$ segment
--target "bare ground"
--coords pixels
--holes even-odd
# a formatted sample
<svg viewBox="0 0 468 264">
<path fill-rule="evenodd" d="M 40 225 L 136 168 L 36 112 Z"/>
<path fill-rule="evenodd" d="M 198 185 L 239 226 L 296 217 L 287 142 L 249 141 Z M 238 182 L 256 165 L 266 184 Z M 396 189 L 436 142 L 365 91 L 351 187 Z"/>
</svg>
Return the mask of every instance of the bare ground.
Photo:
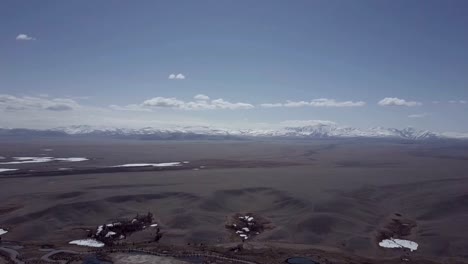
<svg viewBox="0 0 468 264">
<path fill-rule="evenodd" d="M 399 259 L 403 256 L 442 263 L 459 263 L 468 258 L 468 197 L 466 192 L 468 184 L 468 148 L 459 147 L 461 143 L 405 144 L 394 142 L 317 141 L 301 142 L 221 142 L 61 141 L 44 140 L 27 142 L 0 142 L 0 157 L 25 156 L 88 157 L 91 161 L 71 163 L 46 163 L 11 165 L 0 165 L 0 168 L 20 168 L 18 172 L 0 173 L 0 227 L 10 230 L 1 239 L 37 245 L 50 244 L 65 248 L 68 241 L 84 237 L 84 230 L 113 219 L 133 217 L 137 213 L 152 212 L 165 234 L 159 243 L 166 245 L 197 245 L 222 246 L 240 242 L 226 230 L 225 225 L 229 217 L 239 212 L 252 212 L 269 220 L 274 227 L 246 242 L 246 247 L 275 247 L 284 258 L 289 254 L 307 254 L 307 250 L 323 250 L 344 258 L 353 256 L 377 260 Z M 189 160 L 188 165 L 175 169 L 153 169 L 143 168 L 119 171 L 106 171 L 108 167 L 128 163 L 151 163 Z M 378 246 L 379 238 L 396 236 L 418 242 L 419 249 L 411 254 L 399 250 L 383 249 Z M 128 243 L 138 243 L 148 239 L 151 235 L 143 233 L 129 237 Z M 59 167 L 70 167 L 72 171 L 58 172 Z M 54 151 L 42 152 L 46 148 Z M 402 224 L 411 225 L 405 229 Z"/>
</svg>

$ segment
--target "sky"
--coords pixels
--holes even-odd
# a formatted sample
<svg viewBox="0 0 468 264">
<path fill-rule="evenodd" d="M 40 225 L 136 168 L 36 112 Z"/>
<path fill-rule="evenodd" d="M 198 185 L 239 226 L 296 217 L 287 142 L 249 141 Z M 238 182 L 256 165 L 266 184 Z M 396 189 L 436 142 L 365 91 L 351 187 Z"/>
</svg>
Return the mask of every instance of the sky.
<svg viewBox="0 0 468 264">
<path fill-rule="evenodd" d="M 5 0 L 0 2 L 0 127 L 48 128 L 81 124 L 105 126 L 134 127 L 184 125 L 206 125 L 220 127 L 253 128 L 271 127 L 283 124 L 304 124 L 317 120 L 330 121 L 340 125 L 366 128 L 379 126 L 400 128 L 411 127 L 441 132 L 467 132 L 468 94 L 468 2 L 463 0 L 413 1 L 398 0 L 368 1 L 315 0 L 277 1 L 180 0 L 160 1 L 48 1 Z"/>
</svg>

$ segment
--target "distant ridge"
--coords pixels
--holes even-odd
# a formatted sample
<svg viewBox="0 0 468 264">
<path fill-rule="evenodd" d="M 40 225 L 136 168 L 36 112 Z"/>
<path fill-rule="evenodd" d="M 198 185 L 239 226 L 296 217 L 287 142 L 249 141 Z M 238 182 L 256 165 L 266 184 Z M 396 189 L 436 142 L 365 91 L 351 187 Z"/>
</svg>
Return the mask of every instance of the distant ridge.
<svg viewBox="0 0 468 264">
<path fill-rule="evenodd" d="M 468 134 L 458 133 L 437 133 L 425 130 L 419 130 L 412 128 L 406 128 L 402 129 L 390 128 L 376 127 L 368 129 L 362 129 L 349 127 L 345 127 L 326 123 L 328 124 L 318 124 L 303 126 L 292 126 L 275 129 L 222 129 L 205 126 L 183 126 L 172 128 L 164 128 L 146 127 L 137 129 L 109 127 L 97 127 L 86 125 L 78 125 L 45 130 L 27 129 L 0 129 L 0 136 L 37 136 L 66 137 L 70 136 L 77 137 L 97 137 L 120 138 L 132 138 L 146 140 L 171 140 L 220 139 L 238 139 L 259 138 L 292 139 L 345 138 L 363 138 L 386 139 L 423 140 L 456 139 L 464 139 L 468 140 Z"/>
</svg>

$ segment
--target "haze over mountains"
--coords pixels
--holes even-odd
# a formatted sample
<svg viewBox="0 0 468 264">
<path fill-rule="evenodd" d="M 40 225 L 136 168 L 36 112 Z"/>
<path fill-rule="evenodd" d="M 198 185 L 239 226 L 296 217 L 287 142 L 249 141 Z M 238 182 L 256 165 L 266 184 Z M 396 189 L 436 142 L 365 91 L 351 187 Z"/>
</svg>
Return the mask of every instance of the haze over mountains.
<svg viewBox="0 0 468 264">
<path fill-rule="evenodd" d="M 205 126 L 183 126 L 168 128 L 145 127 L 141 128 L 98 127 L 86 125 L 78 125 L 65 127 L 61 127 L 45 130 L 13 128 L 4 128 L 0 129 L 0 136 L 56 136 L 95 137 L 150 139 L 232 139 L 255 138 L 290 139 L 344 138 L 400 139 L 413 140 L 463 139 L 468 141 L 468 134 L 458 133 L 439 133 L 411 128 L 398 129 L 394 128 L 375 127 L 367 129 L 363 129 L 336 125 L 332 123 L 320 123 L 316 124 L 303 126 L 289 126 L 272 129 L 228 129 Z"/>
</svg>

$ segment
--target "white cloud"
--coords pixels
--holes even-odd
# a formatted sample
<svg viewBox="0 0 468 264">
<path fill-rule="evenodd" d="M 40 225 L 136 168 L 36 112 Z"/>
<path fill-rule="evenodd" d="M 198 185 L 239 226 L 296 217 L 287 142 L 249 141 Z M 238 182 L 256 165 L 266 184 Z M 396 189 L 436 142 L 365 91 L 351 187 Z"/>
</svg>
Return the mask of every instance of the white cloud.
<svg viewBox="0 0 468 264">
<path fill-rule="evenodd" d="M 452 100 L 448 101 L 450 104 L 467 104 L 468 102 L 465 100 Z"/>
<path fill-rule="evenodd" d="M 263 103 L 265 104 L 260 104 L 261 107 L 268 108 L 272 108 L 281 107 L 284 105 L 281 103 Z"/>
<path fill-rule="evenodd" d="M 362 101 L 336 101 L 335 99 L 319 98 L 320 99 L 316 99 L 309 101 L 294 101 L 288 100 L 284 103 L 268 103 L 260 104 L 260 106 L 265 108 L 284 107 L 302 107 L 306 106 L 315 107 L 360 107 L 365 105 L 366 103 Z"/>
<path fill-rule="evenodd" d="M 171 109 L 194 110 L 204 110 L 227 109 L 233 110 L 242 109 L 251 109 L 255 107 L 251 104 L 239 102 L 233 103 L 220 98 L 221 99 L 217 99 L 209 101 L 209 97 L 205 95 L 198 95 L 194 97 L 198 100 L 186 102 L 173 97 L 169 98 L 163 97 L 157 97 L 144 101 L 141 105 L 141 107 L 150 108 L 167 108 Z"/>
<path fill-rule="evenodd" d="M 19 34 L 18 36 L 17 34 L 16 40 L 27 41 L 34 40 L 36 39 L 32 37 L 27 35 L 28 34 Z"/>
<path fill-rule="evenodd" d="M 293 101 L 287 100 L 287 102 L 283 104 L 283 106 L 288 107 L 296 107 L 309 106 L 309 102 L 303 101 Z"/>
<path fill-rule="evenodd" d="M 76 100 L 88 100 L 92 98 L 92 96 L 65 96 L 68 98 Z"/>
<path fill-rule="evenodd" d="M 317 99 L 313 100 L 310 102 L 311 106 L 320 107 L 357 107 L 364 106 L 365 104 L 365 102 L 361 101 L 356 102 L 350 101 L 345 101 L 339 102 L 332 99 L 320 98 L 322 99 Z"/>
<path fill-rule="evenodd" d="M 210 97 L 203 94 L 199 94 L 195 96 L 194 95 L 194 99 L 198 100 L 205 101 L 210 99 Z"/>
<path fill-rule="evenodd" d="M 231 110 L 238 109 L 250 109 L 255 107 L 252 105 L 251 104 L 238 102 L 239 103 L 233 103 L 226 101 L 222 99 L 215 99 L 217 100 L 212 100 L 211 103 L 213 105 L 220 109 L 233 109 Z"/>
<path fill-rule="evenodd" d="M 185 102 L 172 97 L 172 98 L 159 97 L 155 97 L 155 98 L 150 99 L 143 102 L 142 106 L 152 107 L 171 108 L 180 108 L 184 106 Z"/>
<path fill-rule="evenodd" d="M 109 108 L 113 110 L 124 111 L 142 111 L 147 112 L 151 111 L 150 109 L 142 107 L 141 105 L 135 104 L 130 104 L 125 106 L 113 105 L 109 105 Z"/>
<path fill-rule="evenodd" d="M 35 110 L 63 111 L 67 111 L 75 109 L 80 107 L 78 103 L 72 99 L 60 98 L 31 97 L 27 96 L 18 97 L 10 95 L 0 95 L 0 110 L 9 111 Z"/>
<path fill-rule="evenodd" d="M 279 122 L 281 126 L 290 127 L 300 127 L 307 126 L 326 125 L 336 125 L 336 123 L 332 121 L 324 120 L 286 120 L 286 121 Z"/>
<path fill-rule="evenodd" d="M 408 115 L 408 118 L 423 118 L 429 115 L 426 113 L 422 113 L 420 114 L 414 114 Z"/>
<path fill-rule="evenodd" d="M 47 110 L 56 111 L 64 111 L 73 110 L 73 107 L 67 104 L 54 104 L 49 106 L 48 105 L 45 109 Z"/>
<path fill-rule="evenodd" d="M 378 104 L 381 106 L 405 106 L 409 107 L 420 106 L 423 104 L 421 102 L 413 101 L 408 101 L 394 97 L 388 97 L 379 101 Z"/>
<path fill-rule="evenodd" d="M 175 79 L 182 80 L 186 78 L 185 75 L 181 74 L 183 73 L 179 73 L 177 74 L 173 73 L 169 75 L 168 78 L 171 79 Z"/>
</svg>

